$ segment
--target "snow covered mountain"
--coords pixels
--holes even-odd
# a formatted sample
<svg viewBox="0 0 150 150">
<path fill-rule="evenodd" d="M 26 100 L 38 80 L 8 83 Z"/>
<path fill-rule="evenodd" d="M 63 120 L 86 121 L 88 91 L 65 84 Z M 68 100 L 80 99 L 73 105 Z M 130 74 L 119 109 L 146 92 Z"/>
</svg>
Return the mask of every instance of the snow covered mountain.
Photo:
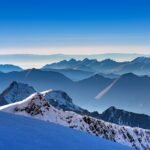
<svg viewBox="0 0 150 150">
<path fill-rule="evenodd" d="M 11 103 L 18 102 L 16 101 L 21 101 L 26 98 L 32 94 L 36 92 L 33 87 L 32 87 L 27 84 L 20 83 L 15 81 L 13 81 L 6 90 L 4 90 L 0 96 L 0 103 L 1 105 L 5 105 Z M 58 109 L 62 109 L 66 111 L 72 111 L 76 112 L 81 113 L 84 111 L 86 113 L 88 113 L 88 111 L 81 108 L 74 104 L 71 97 L 69 97 L 69 96 L 66 92 L 58 90 L 54 90 L 50 89 L 50 90 L 42 92 L 43 95 L 50 104 Z"/>
<path fill-rule="evenodd" d="M 54 90 L 50 89 L 52 90 L 45 91 L 41 93 L 50 104 L 56 108 L 60 110 L 61 109 L 65 111 L 72 111 L 82 115 L 86 115 L 109 122 L 121 125 L 127 125 L 133 127 L 138 127 L 146 129 L 150 129 L 150 117 L 147 115 L 142 114 L 138 114 L 122 110 L 118 109 L 114 107 L 111 107 L 106 110 L 101 114 L 95 111 L 96 112 L 90 112 L 87 110 L 80 107 L 75 104 L 74 103 L 72 99 L 66 92 L 58 90 Z M 33 93 L 35 93 L 35 90 L 31 87 L 25 84 L 19 83 L 14 81 L 14 82 L 10 84 L 10 85 L 0 96 L 1 104 L 5 104 L 12 103 L 17 101 L 21 101 L 21 100 L 26 98 Z M 7 99 L 7 103 L 6 101 Z"/>
<path fill-rule="evenodd" d="M 27 97 L 36 92 L 32 87 L 26 84 L 15 82 L 17 81 L 13 81 L 6 90 L 3 91 L 0 95 L 0 105 L 3 105 L 19 101 Z"/>
<path fill-rule="evenodd" d="M 88 134 L 64 127 L 56 124 L 44 122 L 39 120 L 20 116 L 14 115 L 8 113 L 0 112 L 0 122 L 4 122 L 0 125 L 0 149 L 3 150 L 20 150 L 18 149 L 25 150 L 43 150 L 41 149 L 48 150 L 82 150 L 86 149 L 87 150 L 92 150 L 94 147 L 94 150 L 113 150 L 111 149 L 118 150 L 131 150 L 131 148 L 106 140 L 96 137 L 92 136 Z"/>
<path fill-rule="evenodd" d="M 33 94 L 29 97 L 22 101 L 7 105 L 0 107 L 1 112 L 2 111 L 7 112 L 19 115 L 27 116 L 28 117 L 32 117 L 49 122 L 57 123 L 58 124 L 72 128 L 89 133 L 96 136 L 100 137 L 132 147 L 135 149 L 140 150 L 149 150 L 150 148 L 150 131 L 138 128 L 133 128 L 125 126 L 121 126 L 110 123 L 105 122 L 88 116 L 84 116 L 68 111 L 59 110 L 55 108 L 48 102 L 43 94 L 44 92 L 42 93 L 37 93 Z"/>
<path fill-rule="evenodd" d="M 74 104 L 71 97 L 69 97 L 67 93 L 63 91 L 55 90 L 49 90 L 47 91 L 41 92 L 42 96 L 44 96 L 44 97 L 51 105 L 60 110 L 61 109 L 65 111 L 71 111 L 81 113 L 84 111 L 87 111 Z"/>
</svg>

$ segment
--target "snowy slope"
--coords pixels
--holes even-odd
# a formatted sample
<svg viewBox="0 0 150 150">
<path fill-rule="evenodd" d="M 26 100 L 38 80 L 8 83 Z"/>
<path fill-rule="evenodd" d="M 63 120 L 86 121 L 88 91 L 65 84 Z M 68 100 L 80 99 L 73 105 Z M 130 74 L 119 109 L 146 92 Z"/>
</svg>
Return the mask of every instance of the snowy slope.
<svg viewBox="0 0 150 150">
<path fill-rule="evenodd" d="M 36 92 L 35 91 L 35 90 L 30 86 L 26 84 L 15 82 L 17 81 L 13 81 L 6 90 L 3 91 L 1 95 L 0 93 L 0 105 L 3 105 L 19 101 L 26 98 L 27 97 Z"/>
<path fill-rule="evenodd" d="M 3 150 L 34 150 L 32 149 L 39 150 L 85 150 L 83 149 L 90 150 L 113 150 L 111 149 L 118 150 L 131 150 L 131 149 L 125 146 L 115 143 L 99 138 L 92 136 L 88 134 L 77 131 L 51 123 L 48 123 L 35 119 L 28 118 L 14 115 L 6 113 L 0 112 L 0 144 L 0 149 Z"/>
<path fill-rule="evenodd" d="M 49 103 L 58 109 L 62 109 L 66 111 L 72 111 L 76 112 L 80 114 L 92 115 L 91 113 L 86 110 L 82 108 L 81 108 L 73 103 L 72 99 L 66 92 L 58 90 L 54 90 L 50 89 L 50 90 L 42 92 L 43 95 Z M 22 83 L 14 81 L 9 85 L 9 87 L 4 90 L 0 96 L 0 104 L 1 106 L 4 105 L 15 102 L 20 101 L 26 98 L 32 94 L 36 92 L 32 87 L 27 84 Z"/>
<path fill-rule="evenodd" d="M 85 116 L 80 115 L 73 112 L 58 110 L 48 103 L 43 94 L 37 93 L 35 93 L 26 99 L 22 101 L 0 107 L 1 112 L 2 111 L 11 113 L 25 116 L 29 117 L 33 117 L 42 120 L 55 123 L 72 128 L 86 132 L 100 137 L 126 145 L 134 148 L 138 150 L 149 150 L 150 148 L 150 131 L 138 128 L 134 128 L 123 126 L 121 126 L 110 123 L 105 122 L 91 117 Z"/>
<path fill-rule="evenodd" d="M 55 108 L 60 109 L 72 111 L 79 112 L 85 111 L 83 109 L 74 104 L 72 100 L 68 95 L 66 92 L 57 90 L 49 90 L 47 91 L 41 92 L 41 93 L 49 103 L 55 107 Z"/>
</svg>

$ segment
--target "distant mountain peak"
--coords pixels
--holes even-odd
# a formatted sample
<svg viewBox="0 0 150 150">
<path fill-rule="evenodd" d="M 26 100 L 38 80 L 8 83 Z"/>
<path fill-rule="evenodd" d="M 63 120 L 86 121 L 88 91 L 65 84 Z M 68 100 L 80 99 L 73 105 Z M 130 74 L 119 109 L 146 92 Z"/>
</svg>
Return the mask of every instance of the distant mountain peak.
<svg viewBox="0 0 150 150">
<path fill-rule="evenodd" d="M 59 62 L 64 63 L 69 62 L 66 60 L 63 60 Z"/>
<path fill-rule="evenodd" d="M 92 59 L 87 58 L 83 59 L 83 62 L 88 61 L 94 62 L 92 61 L 98 62 L 98 60 L 96 59 Z"/>
<path fill-rule="evenodd" d="M 117 62 L 111 59 L 106 59 L 100 62 L 104 63 L 117 63 Z"/>
<path fill-rule="evenodd" d="M 77 60 L 73 58 L 72 58 L 68 61 L 71 62 L 76 62 Z"/>
<path fill-rule="evenodd" d="M 108 108 L 107 111 L 113 111 L 117 109 L 115 106 L 112 106 Z"/>
<path fill-rule="evenodd" d="M 16 72 L 21 71 L 24 70 L 20 67 L 15 65 L 9 64 L 0 64 L 0 71 L 6 73 L 14 71 L 18 71 Z"/>
<path fill-rule="evenodd" d="M 58 109 L 68 110 L 76 112 L 82 112 L 82 109 L 73 103 L 72 99 L 66 92 L 58 90 L 52 90 L 52 89 L 47 91 L 41 92 L 41 93 L 49 103 Z"/>
<path fill-rule="evenodd" d="M 134 62 L 139 63 L 150 63 L 150 57 L 139 57 L 135 59 L 131 62 L 133 62 L 136 63 Z"/>
<path fill-rule="evenodd" d="M 10 103 L 19 101 L 27 97 L 33 93 L 35 93 L 36 92 L 33 87 L 32 87 L 27 84 L 21 83 L 14 81 L 13 81 L 6 90 L 3 91 L 0 96 L 0 103 L 2 106 L 4 102 L 4 104 L 6 103 Z"/>
<path fill-rule="evenodd" d="M 106 121 L 121 125 L 125 125 L 133 127 L 138 127 L 146 129 L 150 129 L 150 116 L 143 114 L 139 114 L 131 112 L 129 112 L 125 110 L 116 108 L 117 107 L 112 106 L 110 107 L 101 114 L 101 119 L 102 119 Z"/>
<path fill-rule="evenodd" d="M 130 73 L 123 74 L 121 77 L 122 78 L 137 78 L 138 76 L 133 73 L 130 72 Z"/>
</svg>

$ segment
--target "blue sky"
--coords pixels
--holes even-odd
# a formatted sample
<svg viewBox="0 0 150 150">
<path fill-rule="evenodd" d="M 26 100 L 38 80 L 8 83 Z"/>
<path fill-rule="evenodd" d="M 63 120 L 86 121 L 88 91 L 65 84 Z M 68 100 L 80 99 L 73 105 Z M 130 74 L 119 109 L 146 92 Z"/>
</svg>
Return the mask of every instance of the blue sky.
<svg viewBox="0 0 150 150">
<path fill-rule="evenodd" d="M 42 53 L 46 54 L 57 53 L 67 53 L 72 54 L 79 53 L 84 54 L 89 53 L 122 52 L 150 53 L 150 1 L 148 0 L 78 0 L 11 0 L 0 1 L 0 54 L 5 53 Z"/>
</svg>

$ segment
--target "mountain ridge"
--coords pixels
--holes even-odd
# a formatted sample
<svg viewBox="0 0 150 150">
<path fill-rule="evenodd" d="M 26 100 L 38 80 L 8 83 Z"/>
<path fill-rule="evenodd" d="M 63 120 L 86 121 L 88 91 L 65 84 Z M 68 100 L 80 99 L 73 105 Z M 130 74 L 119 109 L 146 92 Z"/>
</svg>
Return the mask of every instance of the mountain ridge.
<svg viewBox="0 0 150 150">
<path fill-rule="evenodd" d="M 137 57 L 134 59 L 130 61 L 128 61 L 118 62 L 109 58 L 107 58 L 103 60 L 99 61 L 95 59 L 90 59 L 86 58 L 82 60 L 77 60 L 73 59 L 73 66 L 72 63 L 72 59 L 68 60 L 65 60 L 65 64 L 64 61 L 62 61 L 55 63 L 49 64 L 42 67 L 42 69 L 49 69 L 47 68 L 56 69 L 66 69 L 70 68 L 72 69 L 76 69 L 80 68 L 80 70 L 92 72 L 96 73 L 100 72 L 101 73 L 109 74 L 113 73 L 121 75 L 126 73 L 130 73 L 131 72 L 138 75 L 150 75 L 150 57 L 146 57 L 142 56 L 144 57 Z"/>
<path fill-rule="evenodd" d="M 23 149 L 32 150 L 34 149 L 39 150 L 43 149 L 47 150 L 49 149 L 58 150 L 62 149 L 62 147 L 66 150 L 71 150 L 72 148 L 75 150 L 83 149 L 90 150 L 94 148 L 96 150 L 100 150 L 98 149 L 105 150 L 112 150 L 112 148 L 116 150 L 131 150 L 131 148 L 100 138 L 78 131 L 65 127 L 52 123 L 45 122 L 37 119 L 29 118 L 23 116 L 15 115 L 8 113 L 7 113 L 0 111 L 0 120 L 3 124 L 0 125 L 0 134 L 1 132 L 0 141 L 0 149 L 10 150 L 10 146 L 11 144 L 11 149 L 15 150 L 18 149 Z"/>
<path fill-rule="evenodd" d="M 98 120 L 91 117 L 79 115 L 73 112 L 58 110 L 48 103 L 43 95 L 39 93 L 36 93 L 20 102 L 18 102 L 4 106 L 3 105 L 0 109 L 2 111 L 11 113 L 21 115 L 28 117 L 33 117 L 42 120 L 55 123 L 75 129 L 82 131 L 113 141 L 132 147 L 135 149 L 139 149 L 143 150 L 148 149 L 150 148 L 150 143 L 148 142 L 150 137 L 150 131 L 138 128 L 133 128 L 124 126 L 120 126 L 102 121 L 103 120 Z"/>
<path fill-rule="evenodd" d="M 117 107 L 112 106 L 101 113 L 95 112 L 97 111 L 91 112 L 86 109 L 83 109 L 83 108 L 76 105 L 73 100 L 67 93 L 63 91 L 50 89 L 41 93 L 50 104 L 54 107 L 60 110 L 68 111 L 72 111 L 81 115 L 85 115 L 89 116 L 109 122 L 114 123 L 120 125 L 127 125 L 133 127 L 138 127 L 146 129 L 150 129 L 149 127 L 150 125 L 150 116 L 143 114 L 139 114 L 131 112 L 130 112 L 123 110 L 115 108 Z M 21 101 L 22 99 L 26 98 L 32 94 L 37 92 L 32 88 L 31 87 L 21 83 L 20 83 L 15 82 L 11 83 L 9 87 L 5 90 L 3 90 L 8 92 L 2 92 L 5 94 L 1 94 L 0 97 L 0 101 L 3 100 L 1 97 L 7 98 L 9 98 L 9 103 L 13 103 L 17 101 Z M 21 89 L 17 89 L 12 85 L 15 85 Z M 19 93 L 19 97 L 14 95 L 17 95 L 18 91 Z M 8 102 L 6 103 L 2 105 L 4 105 L 8 104 Z M 29 91 L 29 93 L 28 93 L 24 91 Z M 13 95 L 13 97 L 10 96 Z M 15 97 L 15 101 L 14 99 Z"/>
</svg>

